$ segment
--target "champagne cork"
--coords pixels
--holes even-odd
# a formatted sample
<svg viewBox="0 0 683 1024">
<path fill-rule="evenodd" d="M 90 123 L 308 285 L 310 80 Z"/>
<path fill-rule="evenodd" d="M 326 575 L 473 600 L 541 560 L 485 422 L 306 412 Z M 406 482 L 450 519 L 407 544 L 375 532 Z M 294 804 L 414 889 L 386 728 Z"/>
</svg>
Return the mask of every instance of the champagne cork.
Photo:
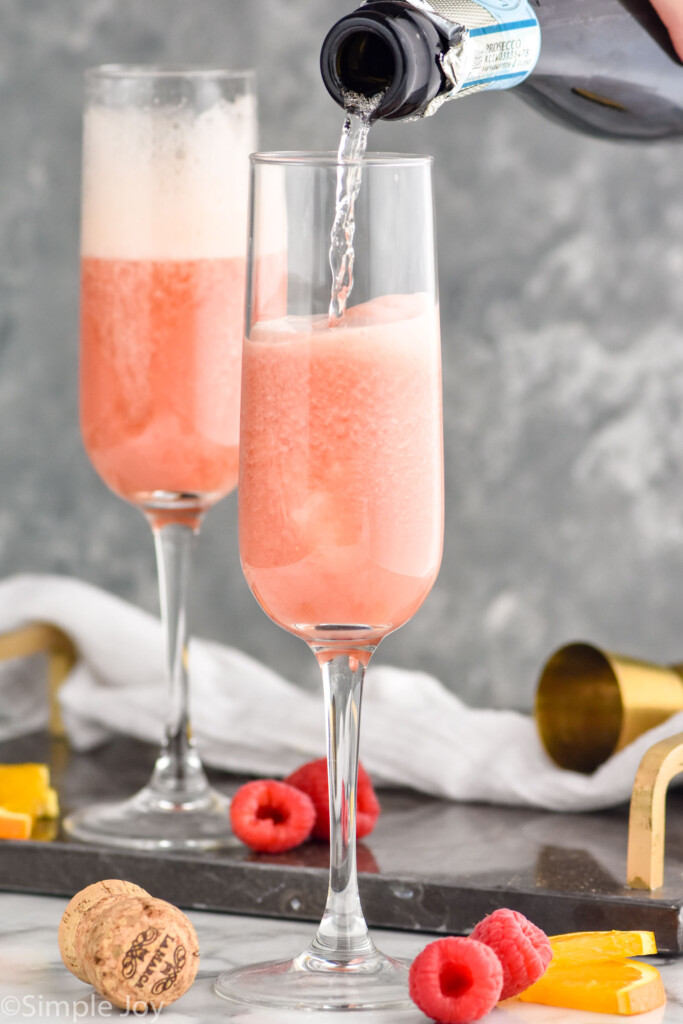
<svg viewBox="0 0 683 1024">
<path fill-rule="evenodd" d="M 124 890 L 94 900 L 82 914 L 76 929 L 79 943 L 73 943 L 68 951 L 61 943 L 60 950 L 66 966 L 81 979 L 90 983 L 106 999 L 119 1008 L 135 1012 L 149 1008 L 157 1010 L 172 1003 L 186 992 L 194 980 L 199 964 L 198 938 L 191 923 L 179 909 L 168 903 L 150 896 L 142 890 L 129 894 Z M 85 897 L 86 889 L 71 901 L 65 915 L 74 902 Z M 67 951 L 72 958 L 72 965 L 67 960 Z M 129 883 L 118 883 L 134 889 Z M 111 881 L 100 885 L 111 886 Z M 62 935 L 68 935 L 66 928 Z"/>
<path fill-rule="evenodd" d="M 71 899 L 61 919 L 58 931 L 58 940 L 60 952 L 65 966 L 81 981 L 88 982 L 88 978 L 83 971 L 84 949 L 83 945 L 89 926 L 91 911 L 99 912 L 122 896 L 149 895 L 141 887 L 126 881 L 115 879 L 109 879 L 92 884 L 80 891 Z"/>
</svg>

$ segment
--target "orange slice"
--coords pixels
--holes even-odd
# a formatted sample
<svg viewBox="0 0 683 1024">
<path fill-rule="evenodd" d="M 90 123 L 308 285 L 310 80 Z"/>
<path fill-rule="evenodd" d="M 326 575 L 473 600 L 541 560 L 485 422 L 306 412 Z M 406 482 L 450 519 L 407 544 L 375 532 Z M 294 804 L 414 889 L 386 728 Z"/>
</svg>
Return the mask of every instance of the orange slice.
<svg viewBox="0 0 683 1024">
<path fill-rule="evenodd" d="M 581 1010 L 626 1015 L 632 1015 L 651 1010 L 666 1003 L 666 997 L 661 977 L 657 969 L 649 964 L 615 957 L 608 959 L 580 962 L 552 961 L 544 975 L 518 997 L 521 1001 Z"/>
<path fill-rule="evenodd" d="M 34 817 L 56 818 L 59 812 L 57 794 L 50 784 L 49 769 L 47 765 L 38 763 L 25 763 L 23 764 L 0 764 L 0 807 L 18 813 L 28 814 Z"/>
<path fill-rule="evenodd" d="M 32 819 L 29 814 L 12 812 L 0 806 L 0 839 L 27 839 L 31 836 L 32 823 Z"/>
<path fill-rule="evenodd" d="M 657 951 L 654 933 L 650 931 L 612 931 L 580 932 L 551 936 L 549 940 L 553 951 L 553 963 L 569 961 L 573 962 L 618 957 L 622 958 L 626 957 L 655 954 Z"/>
</svg>

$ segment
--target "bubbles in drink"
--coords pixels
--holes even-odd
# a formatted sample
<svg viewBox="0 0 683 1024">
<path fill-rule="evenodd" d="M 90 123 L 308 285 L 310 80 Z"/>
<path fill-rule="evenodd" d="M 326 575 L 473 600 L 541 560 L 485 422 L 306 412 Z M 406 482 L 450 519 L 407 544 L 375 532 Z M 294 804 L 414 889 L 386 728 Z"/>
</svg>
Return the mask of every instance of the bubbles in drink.
<svg viewBox="0 0 683 1024">
<path fill-rule="evenodd" d="M 150 507 L 157 494 L 170 503 L 192 492 L 206 507 L 237 485 L 240 378 L 246 263 L 248 156 L 256 144 L 255 98 L 246 94 L 232 101 L 221 98 L 198 111 L 178 103 L 110 106 L 94 102 L 86 108 L 84 130 L 81 321 L 81 421 L 85 446 L 99 474 L 119 495 L 136 504 Z"/>
</svg>

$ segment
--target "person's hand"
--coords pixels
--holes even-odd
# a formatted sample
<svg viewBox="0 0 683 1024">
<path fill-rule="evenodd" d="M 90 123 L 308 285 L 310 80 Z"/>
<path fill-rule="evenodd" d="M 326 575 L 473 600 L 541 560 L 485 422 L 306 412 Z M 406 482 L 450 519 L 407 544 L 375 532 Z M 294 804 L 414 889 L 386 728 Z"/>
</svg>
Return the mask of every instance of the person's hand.
<svg viewBox="0 0 683 1024">
<path fill-rule="evenodd" d="M 683 59 L 683 0 L 651 0 L 652 4 L 659 14 L 662 20 L 668 29 L 675 47 L 680 57 Z"/>
</svg>

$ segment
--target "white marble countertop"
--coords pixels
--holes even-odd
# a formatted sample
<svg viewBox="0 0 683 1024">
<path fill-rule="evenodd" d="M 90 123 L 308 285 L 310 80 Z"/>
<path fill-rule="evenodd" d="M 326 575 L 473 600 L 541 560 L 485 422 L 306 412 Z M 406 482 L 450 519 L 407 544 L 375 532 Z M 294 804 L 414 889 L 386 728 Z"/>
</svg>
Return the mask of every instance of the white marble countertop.
<svg viewBox="0 0 683 1024">
<path fill-rule="evenodd" d="M 0 1022 L 47 1020 L 91 1024 L 96 1021 L 132 1016 L 99 999 L 90 988 L 71 975 L 62 964 L 57 945 L 57 927 L 67 901 L 62 898 L 0 893 Z M 313 924 L 203 912 L 187 912 L 197 931 L 201 950 L 201 965 L 197 979 L 188 993 L 163 1012 L 163 1024 L 202 1024 L 223 1019 L 250 1024 L 340 1023 L 340 1013 L 289 1013 L 242 1009 L 218 998 L 212 991 L 212 979 L 226 967 L 299 953 L 313 935 Z M 629 1018 L 544 1007 L 514 1002 L 493 1011 L 484 1021 L 489 1024 L 623 1024 Z M 633 1019 L 640 1024 L 683 1024 L 683 958 L 651 958 L 660 967 L 669 999 L 666 1006 Z M 421 934 L 378 930 L 374 935 L 382 949 L 395 956 L 414 957 L 432 937 Z M 364 1024 L 423 1024 L 427 1019 L 417 1010 L 404 1013 L 358 1013 Z M 144 1019 L 155 1020 L 151 1011 Z"/>
</svg>

